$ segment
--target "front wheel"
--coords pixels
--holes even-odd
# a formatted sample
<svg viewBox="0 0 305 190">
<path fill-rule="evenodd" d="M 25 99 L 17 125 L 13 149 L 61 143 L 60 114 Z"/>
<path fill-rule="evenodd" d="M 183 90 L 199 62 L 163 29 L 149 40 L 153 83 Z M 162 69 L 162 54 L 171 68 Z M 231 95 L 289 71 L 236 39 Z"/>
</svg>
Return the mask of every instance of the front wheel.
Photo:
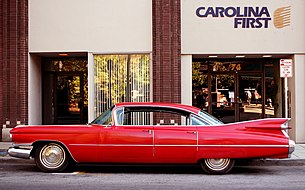
<svg viewBox="0 0 305 190">
<path fill-rule="evenodd" d="M 67 169 L 69 165 L 69 156 L 66 152 L 62 145 L 55 143 L 51 143 L 47 144 L 39 145 L 36 150 L 35 155 L 35 162 L 38 168 L 46 172 L 59 172 L 63 171 Z"/>
<path fill-rule="evenodd" d="M 235 162 L 234 160 L 227 158 L 221 158 L 219 159 L 204 159 L 200 161 L 200 165 L 201 167 L 206 173 L 211 174 L 225 174 L 229 172 L 233 167 Z"/>
</svg>

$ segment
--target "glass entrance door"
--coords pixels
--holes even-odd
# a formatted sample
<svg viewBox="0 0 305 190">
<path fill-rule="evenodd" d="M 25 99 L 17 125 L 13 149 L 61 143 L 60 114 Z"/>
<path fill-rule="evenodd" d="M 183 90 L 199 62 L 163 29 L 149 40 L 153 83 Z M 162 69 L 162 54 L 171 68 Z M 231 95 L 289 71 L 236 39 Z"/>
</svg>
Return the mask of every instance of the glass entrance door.
<svg viewBox="0 0 305 190">
<path fill-rule="evenodd" d="M 234 122 L 236 121 L 236 107 L 238 106 L 236 103 L 236 93 L 235 95 L 236 89 L 235 85 L 236 83 L 235 74 L 214 74 L 212 75 L 211 76 L 211 84 L 209 96 L 211 98 L 208 102 L 212 105 L 210 106 L 209 107 L 209 112 L 216 117 L 220 119 L 225 123 Z"/>
<path fill-rule="evenodd" d="M 211 74 L 211 83 L 208 97 L 210 97 L 209 102 L 208 112 L 221 120 L 225 123 L 240 121 L 244 121 L 263 118 L 264 113 L 264 108 L 263 101 L 264 103 L 262 80 L 262 73 L 238 73 L 234 74 Z"/>
<path fill-rule="evenodd" d="M 87 57 L 68 58 L 56 57 L 54 58 L 44 58 L 42 61 L 42 71 L 43 69 L 42 78 L 42 98 L 43 102 L 42 123 L 46 125 L 61 124 L 83 124 L 88 122 L 88 88 L 87 65 Z"/>
<path fill-rule="evenodd" d="M 243 121 L 257 119 L 263 118 L 264 113 L 263 112 L 264 103 L 263 105 L 264 96 L 262 82 L 262 75 L 261 73 L 257 73 L 253 74 L 249 73 L 251 74 L 239 74 L 238 77 L 238 90 L 239 90 L 238 94 L 239 100 L 241 103 L 242 109 L 240 109 L 239 114 L 239 121 Z"/>
<path fill-rule="evenodd" d="M 56 124 L 76 124 L 83 123 L 84 119 L 84 115 L 83 113 L 84 109 L 83 96 L 83 78 L 81 74 L 77 75 L 73 74 L 67 75 L 61 74 L 55 76 L 55 84 L 56 84 L 54 101 L 55 121 Z"/>
</svg>

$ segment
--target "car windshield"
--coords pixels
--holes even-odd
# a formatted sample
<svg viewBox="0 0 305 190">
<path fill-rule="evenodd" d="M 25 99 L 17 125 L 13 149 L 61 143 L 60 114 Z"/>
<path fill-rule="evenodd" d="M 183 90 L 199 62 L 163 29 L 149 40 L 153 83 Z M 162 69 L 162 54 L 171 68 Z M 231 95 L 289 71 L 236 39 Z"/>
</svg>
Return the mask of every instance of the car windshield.
<svg viewBox="0 0 305 190">
<path fill-rule="evenodd" d="M 199 111 L 199 116 L 200 116 L 210 123 L 210 124 L 215 125 L 223 124 L 224 123 L 213 116 L 209 114 L 208 113 L 203 111 Z"/>
<path fill-rule="evenodd" d="M 113 107 L 112 107 L 103 113 L 90 123 L 91 124 L 109 125 L 112 121 L 111 114 L 112 116 L 112 111 Z"/>
</svg>

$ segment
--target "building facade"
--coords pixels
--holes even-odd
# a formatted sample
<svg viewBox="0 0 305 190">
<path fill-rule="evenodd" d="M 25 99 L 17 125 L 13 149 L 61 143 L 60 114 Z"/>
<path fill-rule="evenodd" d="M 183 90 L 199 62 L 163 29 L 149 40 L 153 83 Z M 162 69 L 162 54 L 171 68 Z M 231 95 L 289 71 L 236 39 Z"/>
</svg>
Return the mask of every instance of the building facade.
<svg viewBox="0 0 305 190">
<path fill-rule="evenodd" d="M 19 124 L 65 124 L 88 123 L 115 103 L 126 101 L 148 101 L 181 103 L 200 107 L 226 123 L 273 117 L 291 117 L 290 137 L 300 143 L 305 142 L 305 87 L 304 83 L 305 67 L 305 2 L 301 0 L 249 1 L 237 2 L 233 0 L 122 0 L 94 0 L 90 1 L 76 0 L 2 0 L 1 5 L 1 17 L 0 24 L 1 30 L 0 75 L 0 119 L 2 123 L 2 140 L 6 140 L 10 129 Z M 292 62 L 292 77 L 282 78 L 280 61 L 284 59 Z"/>
</svg>

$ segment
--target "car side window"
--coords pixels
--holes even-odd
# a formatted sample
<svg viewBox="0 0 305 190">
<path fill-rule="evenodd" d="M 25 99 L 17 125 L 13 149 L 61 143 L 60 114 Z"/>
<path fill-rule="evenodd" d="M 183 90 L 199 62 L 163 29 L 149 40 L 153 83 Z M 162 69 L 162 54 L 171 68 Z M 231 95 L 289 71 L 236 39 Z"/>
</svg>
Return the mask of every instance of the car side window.
<svg viewBox="0 0 305 190">
<path fill-rule="evenodd" d="M 121 125 L 142 126 L 146 126 L 144 125 L 150 126 L 154 125 L 155 126 L 183 126 L 190 125 L 190 113 L 182 110 L 172 108 L 160 107 L 145 107 L 143 106 L 139 107 L 133 106 L 129 106 L 131 107 L 126 107 L 119 109 L 115 111 L 115 121 L 117 125 Z"/>
<path fill-rule="evenodd" d="M 208 123 L 202 119 L 194 115 L 191 115 L 191 120 L 190 125 L 195 126 L 193 125 L 198 126 L 202 126 L 209 125 L 209 123 Z"/>
<path fill-rule="evenodd" d="M 112 123 L 112 109 L 113 108 L 109 109 L 102 114 L 93 121 L 92 120 L 91 124 L 108 125 Z"/>
<path fill-rule="evenodd" d="M 132 110 L 134 111 L 126 110 L 124 112 L 123 125 L 151 125 L 151 112 L 144 111 Z"/>
<path fill-rule="evenodd" d="M 224 123 L 213 116 L 207 113 L 208 112 L 200 111 L 199 114 L 200 117 L 204 118 L 204 121 L 205 119 L 208 124 L 209 122 L 209 125 L 217 125 L 222 124 Z"/>
<path fill-rule="evenodd" d="M 116 120 L 116 125 L 123 125 L 124 117 L 124 110 L 122 107 L 121 109 L 117 109 L 116 112 L 116 116 L 115 114 Z"/>
</svg>

